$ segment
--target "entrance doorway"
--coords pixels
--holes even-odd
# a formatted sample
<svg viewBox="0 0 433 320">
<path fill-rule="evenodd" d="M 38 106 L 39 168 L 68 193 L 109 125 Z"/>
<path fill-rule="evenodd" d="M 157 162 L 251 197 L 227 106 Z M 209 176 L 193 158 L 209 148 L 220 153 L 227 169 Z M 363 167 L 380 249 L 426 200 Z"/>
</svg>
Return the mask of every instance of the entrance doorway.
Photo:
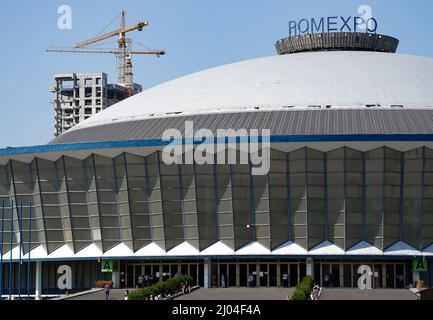
<svg viewBox="0 0 433 320">
<path fill-rule="evenodd" d="M 200 270 L 203 269 L 203 263 L 198 261 L 196 262 L 189 262 L 185 261 L 179 262 L 176 261 L 172 262 L 166 261 L 168 262 L 149 262 L 142 263 L 138 262 L 128 263 L 123 266 L 123 270 L 125 270 L 125 281 L 124 283 L 126 287 L 131 288 L 137 287 L 138 283 L 138 279 L 141 275 L 144 279 L 142 286 L 149 286 L 160 281 L 166 281 L 170 278 L 180 275 L 190 275 L 192 278 L 192 286 L 200 283 Z M 202 273 L 201 277 L 203 277 Z"/>
<path fill-rule="evenodd" d="M 340 287 L 340 265 L 338 264 L 333 264 L 323 263 L 325 264 L 321 264 L 321 286 L 326 287 Z"/>
<path fill-rule="evenodd" d="M 234 287 L 296 287 L 306 274 L 306 266 L 305 259 L 293 260 L 278 259 L 265 261 L 261 260 L 255 261 L 238 259 L 234 260 L 223 259 L 219 260 L 214 259 L 211 263 L 208 274 L 211 286 L 223 288 Z M 358 287 L 358 281 L 362 275 L 358 273 L 360 266 L 368 266 L 371 273 L 371 282 L 372 288 L 404 288 L 413 280 L 409 261 L 389 261 L 384 260 L 368 261 L 357 260 L 349 261 L 328 259 L 330 260 L 314 260 L 313 271 L 315 282 L 324 287 Z M 122 264 L 122 271 L 125 275 L 122 284 L 131 288 L 136 287 L 139 276 L 152 276 L 153 282 L 166 281 L 173 276 L 184 274 L 189 274 L 193 279 L 194 284 L 204 285 L 204 261 L 174 261 L 130 262 Z M 150 285 L 147 280 L 144 285 Z"/>
<path fill-rule="evenodd" d="M 352 263 L 347 262 L 325 261 L 316 261 L 314 265 L 314 275 L 315 279 L 322 287 L 350 287 L 355 288 L 359 286 L 358 281 L 363 274 L 358 273 L 361 266 L 368 266 L 371 273 L 371 284 L 372 288 L 404 288 L 411 282 L 410 278 L 411 274 L 408 263 L 400 262 L 387 262 L 389 261 L 374 262 L 364 261 Z M 320 282 L 316 280 L 320 278 Z"/>
</svg>

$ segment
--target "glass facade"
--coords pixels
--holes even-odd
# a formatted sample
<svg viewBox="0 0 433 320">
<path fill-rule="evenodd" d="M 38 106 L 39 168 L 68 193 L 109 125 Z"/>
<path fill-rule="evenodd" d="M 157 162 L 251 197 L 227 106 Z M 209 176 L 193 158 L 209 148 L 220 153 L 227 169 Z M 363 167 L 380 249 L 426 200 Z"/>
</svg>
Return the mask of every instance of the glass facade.
<svg viewBox="0 0 433 320">
<path fill-rule="evenodd" d="M 34 158 L 29 164 L 12 160 L 0 167 L 0 202 L 4 206 L 3 231 L 3 252 L 10 251 L 10 217 L 13 213 L 13 247 L 19 240 L 21 227 L 25 254 L 30 240 L 32 249 L 42 243 L 50 253 L 66 243 L 75 253 L 94 242 L 104 253 L 122 242 L 135 252 L 153 241 L 167 251 L 186 241 L 200 251 L 219 241 L 236 251 L 254 240 L 272 251 L 290 240 L 308 250 L 325 241 L 333 243 L 345 250 L 361 241 L 367 241 L 383 251 L 400 240 L 421 251 L 433 243 L 433 150 L 421 148 L 403 152 L 384 147 L 363 152 L 343 147 L 327 153 L 304 147 L 287 153 L 271 149 L 271 165 L 268 175 L 258 176 L 251 175 L 251 164 L 168 165 L 163 163 L 159 151 L 146 156 L 123 153 L 112 158 L 94 154 L 82 160 L 64 156 L 55 161 Z M 29 220 L 28 207 L 31 203 L 32 209 Z M 31 239 L 29 239 L 29 223 L 31 223 Z"/>
</svg>

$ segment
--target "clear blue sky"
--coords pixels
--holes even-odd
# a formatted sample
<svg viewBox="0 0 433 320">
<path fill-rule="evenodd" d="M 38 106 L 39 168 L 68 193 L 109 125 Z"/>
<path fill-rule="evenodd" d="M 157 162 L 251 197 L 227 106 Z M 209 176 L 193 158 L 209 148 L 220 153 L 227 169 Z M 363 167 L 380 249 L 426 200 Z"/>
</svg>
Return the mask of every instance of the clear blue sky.
<svg viewBox="0 0 433 320">
<path fill-rule="evenodd" d="M 167 54 L 159 59 L 152 56 L 135 56 L 135 81 L 147 88 L 192 72 L 232 62 L 275 54 L 274 42 L 288 34 L 288 21 L 304 17 L 341 16 L 356 16 L 358 6 L 365 4 L 372 6 L 374 16 L 379 23 L 377 32 L 400 38 L 399 52 L 433 57 L 433 0 L 362 0 L 331 0 L 327 1 L 311 0 L 294 1 L 284 0 L 226 0 L 210 1 L 198 0 L 129 0 L 125 1 L 103 0 L 47 0 L 29 1 L 2 1 L 0 5 L 1 50 L 0 69 L 0 101 L 1 123 L 0 147 L 45 144 L 53 138 L 53 111 L 49 101 L 52 97 L 48 90 L 53 85 L 52 74 L 66 72 L 92 72 L 103 71 L 109 73 L 109 80 L 114 82 L 116 78 L 115 59 L 114 55 L 88 55 L 44 53 L 45 48 L 51 45 L 68 46 L 97 34 L 124 8 L 127 13 L 127 24 L 132 24 L 139 20 L 150 20 L 150 26 L 143 31 L 132 34 L 132 38 L 149 47 L 166 50 Z M 72 7 L 72 30 L 61 30 L 57 28 L 58 7 L 64 4 Z"/>
</svg>

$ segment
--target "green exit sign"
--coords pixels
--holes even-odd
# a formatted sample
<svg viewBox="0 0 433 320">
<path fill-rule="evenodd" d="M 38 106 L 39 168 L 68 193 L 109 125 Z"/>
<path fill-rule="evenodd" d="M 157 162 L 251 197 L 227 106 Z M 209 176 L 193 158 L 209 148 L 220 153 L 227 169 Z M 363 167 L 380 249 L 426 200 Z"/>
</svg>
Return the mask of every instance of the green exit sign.
<svg viewBox="0 0 433 320">
<path fill-rule="evenodd" d="M 427 260 L 423 259 L 415 259 L 413 260 L 412 261 L 412 271 L 415 272 L 427 272 Z"/>
<path fill-rule="evenodd" d="M 118 268 L 117 261 L 111 260 L 106 260 L 101 262 L 101 272 L 117 272 L 118 270 Z"/>
</svg>

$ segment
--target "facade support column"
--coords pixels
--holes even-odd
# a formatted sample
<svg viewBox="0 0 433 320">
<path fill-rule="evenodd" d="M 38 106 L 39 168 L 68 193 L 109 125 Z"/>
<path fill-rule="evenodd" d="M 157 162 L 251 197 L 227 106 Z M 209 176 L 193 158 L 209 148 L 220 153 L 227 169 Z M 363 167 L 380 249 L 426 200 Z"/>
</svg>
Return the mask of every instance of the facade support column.
<svg viewBox="0 0 433 320">
<path fill-rule="evenodd" d="M 210 258 L 206 258 L 204 261 L 204 288 L 211 288 L 211 283 L 210 279 L 211 273 L 211 260 Z"/>
<path fill-rule="evenodd" d="M 159 282 L 163 282 L 163 266 L 161 263 L 159 266 Z M 188 273 L 189 275 L 189 272 Z"/>
<path fill-rule="evenodd" d="M 260 279 L 261 281 L 260 272 L 260 264 L 257 263 L 256 266 L 256 286 L 257 288 L 260 287 Z"/>
<path fill-rule="evenodd" d="M 277 269 L 276 267 L 277 271 L 276 271 L 277 273 L 277 287 L 281 287 L 281 265 L 279 263 L 276 265 Z"/>
<path fill-rule="evenodd" d="M 311 258 L 307 258 L 306 261 L 306 275 L 309 276 L 313 276 L 314 274 L 314 270 L 313 259 Z M 303 280 L 301 279 L 300 279 L 301 281 Z"/>
<path fill-rule="evenodd" d="M 238 262 L 237 260 L 236 267 L 236 287 L 240 287 L 240 267 Z"/>
<path fill-rule="evenodd" d="M 42 262 L 40 261 L 36 261 L 35 283 L 35 300 L 40 300 L 42 299 L 41 294 L 42 296 Z"/>
</svg>

